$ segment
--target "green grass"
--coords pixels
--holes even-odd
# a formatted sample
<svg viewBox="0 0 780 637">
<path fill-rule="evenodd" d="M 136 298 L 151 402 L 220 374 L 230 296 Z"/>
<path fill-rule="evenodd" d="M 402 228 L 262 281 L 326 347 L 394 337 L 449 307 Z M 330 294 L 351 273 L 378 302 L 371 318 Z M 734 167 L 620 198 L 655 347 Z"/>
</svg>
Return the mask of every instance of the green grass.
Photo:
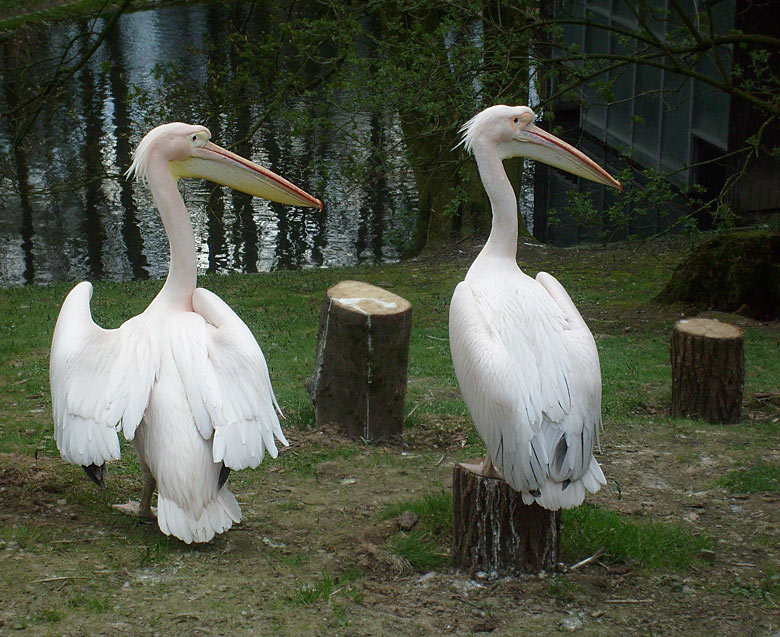
<svg viewBox="0 0 780 637">
<path fill-rule="evenodd" d="M 780 493 L 780 465 L 767 463 L 762 461 L 745 468 L 732 471 L 722 477 L 717 483 L 735 493 L 749 494 L 754 493 Z"/>
<path fill-rule="evenodd" d="M 265 354 L 276 394 L 287 417 L 282 427 L 307 428 L 315 419 L 311 401 L 302 383 L 313 371 L 320 311 L 326 288 L 345 278 L 389 283 L 392 291 L 412 301 L 414 308 L 408 372 L 407 412 L 416 407 L 411 423 L 440 416 L 455 417 L 465 422 L 468 418 L 453 372 L 447 339 L 447 313 L 450 294 L 465 272 L 465 266 L 446 262 L 409 263 L 344 269 L 289 271 L 258 274 L 200 277 L 199 284 L 214 291 L 233 307 L 254 333 Z M 591 265 L 599 260 L 580 249 L 581 260 L 550 268 L 542 261 L 528 271 L 545 268 L 563 276 L 599 343 L 603 383 L 603 417 L 606 424 L 644 417 L 668 408 L 670 380 L 667 341 L 675 318 L 665 318 L 654 305 L 647 306 L 652 316 L 641 329 L 623 330 L 632 317 L 620 319 L 621 308 L 634 311 L 622 295 L 639 291 L 630 303 L 646 304 L 665 282 L 659 260 L 646 272 L 647 259 L 628 268 Z M 48 377 L 48 349 L 59 308 L 72 283 L 0 290 L 0 419 L 4 424 L 0 442 L 0 451 L 32 454 L 38 449 L 56 456 L 51 434 Z M 161 286 L 161 281 L 109 282 L 95 282 L 92 308 L 95 321 L 108 329 L 144 310 Z M 780 344 L 775 332 L 766 329 L 746 328 L 746 394 L 774 391 L 780 372 Z M 616 316 L 599 314 L 599 308 L 618 307 Z"/>
<path fill-rule="evenodd" d="M 426 571 L 440 567 L 449 562 L 449 557 L 447 549 L 452 525 L 452 495 L 444 490 L 425 494 L 417 498 L 401 501 L 388 506 L 380 514 L 381 519 L 395 518 L 408 511 L 418 516 L 419 520 L 410 532 L 398 532 L 391 537 L 388 542 L 391 551 L 409 563 L 412 568 L 419 571 Z"/>
<path fill-rule="evenodd" d="M 350 585 L 362 577 L 363 573 L 358 568 L 350 568 L 341 574 L 335 577 L 326 574 L 317 579 L 314 583 L 305 585 L 295 590 L 291 598 L 291 602 L 295 605 L 309 605 L 324 601 L 328 601 L 337 593 L 343 592 L 348 596 L 355 596 L 355 591 Z"/>
<path fill-rule="evenodd" d="M 444 536 L 450 531 L 452 524 L 452 495 L 448 492 L 444 490 L 426 493 L 419 497 L 398 502 L 387 506 L 380 514 L 380 519 L 390 519 L 398 516 L 407 511 L 415 514 L 420 518 L 418 525 L 431 535 L 439 537 Z"/>
<path fill-rule="evenodd" d="M 409 532 L 400 532 L 389 538 L 389 546 L 393 553 L 407 561 L 412 568 L 418 571 L 427 571 L 441 567 L 449 562 L 449 555 L 439 539 L 424 531 L 413 529 Z"/>
<path fill-rule="evenodd" d="M 389 283 L 391 291 L 410 300 L 415 308 L 410 346 L 407 413 L 416 407 L 406 429 L 423 428 L 441 420 L 463 430 L 466 444 L 453 455 L 461 458 L 481 456 L 483 446 L 467 416 L 452 369 L 447 336 L 447 312 L 450 294 L 467 269 L 464 264 L 425 260 L 384 266 L 200 277 L 199 284 L 221 296 L 246 322 L 265 352 L 277 398 L 288 417 L 282 427 L 304 429 L 313 425 L 314 411 L 303 383 L 313 370 L 320 311 L 326 289 L 344 278 Z M 597 338 L 602 366 L 605 439 L 620 428 L 641 426 L 668 408 L 670 378 L 668 358 L 669 335 L 678 312 L 649 303 L 662 286 L 674 260 L 641 255 L 627 266 L 615 257 L 578 248 L 577 258 L 551 265 L 542 260 L 528 267 L 530 275 L 543 268 L 562 278 Z M 53 441 L 48 380 L 48 349 L 60 305 L 74 283 L 0 289 L 0 453 L 58 457 Z M 705 542 L 672 525 L 640 522 L 585 506 L 576 512 L 568 512 L 564 543 L 575 560 L 589 556 L 604 545 L 610 559 L 634 562 L 647 568 L 684 563 L 685 545 L 694 546 L 687 553 L 694 556 Z M 115 514 L 106 505 L 129 496 L 122 487 L 141 473 L 133 452 L 123 443 L 123 459 L 112 466 L 108 489 L 100 496 L 72 467 L 63 467 L 53 488 L 90 511 L 97 521 L 141 545 L 133 555 L 137 564 L 161 564 L 182 553 L 177 547 L 146 542 L 147 526 Z M 443 491 L 393 505 L 382 514 L 391 518 L 409 509 L 421 517 L 413 533 L 391 539 L 395 551 L 421 569 L 445 563 L 451 522 L 451 500 Z M 162 281 L 113 282 L 97 281 L 92 302 L 93 318 L 110 329 L 143 310 L 161 287 Z M 775 391 L 780 371 L 780 342 L 776 329 L 746 327 L 746 395 Z M 302 477 L 313 477 L 322 462 L 348 460 L 364 453 L 363 445 L 355 443 L 287 449 L 273 465 Z M 722 485 L 737 492 L 777 492 L 780 479 L 778 466 L 762 463 L 724 476 Z M 45 544 L 46 537 L 36 537 L 37 530 L 8 529 L 0 537 L 33 546 Z M 768 420 L 749 425 L 777 432 L 778 426 Z M 675 420 L 670 426 L 696 429 L 700 425 Z"/>
<path fill-rule="evenodd" d="M 47 545 L 54 536 L 53 532 L 39 526 L 33 526 L 25 524 L 4 524 L 0 526 L 0 541 L 8 543 L 16 543 L 21 549 L 28 550 L 35 550 Z"/>
<path fill-rule="evenodd" d="M 777 603 L 780 602 L 780 572 L 774 569 L 760 575 L 756 579 L 749 581 L 737 577 L 728 584 L 727 588 L 730 593 L 735 596 L 746 597 L 756 597 L 768 603 L 776 608 Z"/>
<path fill-rule="evenodd" d="M 617 513 L 586 504 L 578 508 L 564 512 L 564 526 L 562 543 L 571 562 L 590 556 L 603 547 L 607 559 L 618 562 L 630 563 L 642 568 L 653 569 L 665 568 L 684 569 L 699 558 L 702 549 L 711 548 L 710 540 L 695 535 L 680 525 L 656 521 L 636 521 Z M 392 504 L 384 509 L 379 516 L 383 519 L 392 519 L 409 510 L 420 517 L 419 522 L 409 533 L 399 532 L 390 538 L 389 545 L 393 552 L 408 561 L 414 569 L 424 571 L 441 567 L 449 561 L 447 552 L 452 524 L 452 499 L 449 493 L 443 491 L 425 494 L 417 498 Z"/>
<path fill-rule="evenodd" d="M 30 24 L 39 22 L 43 19 L 50 20 L 62 20 L 87 15 L 111 15 L 115 5 L 119 5 L 119 0 L 67 0 L 54 1 L 50 0 L 0 0 L 0 30 L 13 30 Z"/>
<path fill-rule="evenodd" d="M 84 609 L 94 614 L 101 614 L 107 611 L 111 606 L 111 598 L 106 595 L 92 595 L 80 592 L 70 594 L 67 600 L 67 607 L 74 609 Z"/>
<path fill-rule="evenodd" d="M 313 477 L 319 464 L 324 462 L 350 459 L 361 451 L 356 444 L 345 444 L 332 448 L 320 449 L 308 448 L 291 450 L 284 453 L 275 461 L 286 469 L 307 477 Z M 264 463 L 264 466 L 270 466 L 270 463 Z"/>
<path fill-rule="evenodd" d="M 317 602 L 327 600 L 337 586 L 338 580 L 328 575 L 325 575 L 317 580 L 311 585 L 307 585 L 297 589 L 293 595 L 291 601 L 296 605 L 306 605 L 313 604 Z"/>
<path fill-rule="evenodd" d="M 572 561 L 585 558 L 604 548 L 607 559 L 630 564 L 649 569 L 669 568 L 674 569 L 687 569 L 692 562 L 699 561 L 701 549 L 712 549 L 709 539 L 695 535 L 681 525 L 657 521 L 636 521 L 611 511 L 604 510 L 587 503 L 579 507 L 563 512 L 563 533 L 561 542 L 567 553 L 567 557 Z"/>
<path fill-rule="evenodd" d="M 554 576 L 549 579 L 547 590 L 550 596 L 564 603 L 569 603 L 573 601 L 577 593 L 583 593 L 583 588 L 570 578 L 564 577 Z"/>
</svg>

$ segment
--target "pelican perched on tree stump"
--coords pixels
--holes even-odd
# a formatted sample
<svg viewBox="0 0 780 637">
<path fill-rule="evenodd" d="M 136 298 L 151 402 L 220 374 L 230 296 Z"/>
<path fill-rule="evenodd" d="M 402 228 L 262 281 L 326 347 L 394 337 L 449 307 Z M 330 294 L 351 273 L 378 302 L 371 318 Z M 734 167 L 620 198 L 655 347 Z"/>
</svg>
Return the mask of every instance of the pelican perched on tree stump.
<svg viewBox="0 0 780 637">
<path fill-rule="evenodd" d="M 500 105 L 483 110 L 463 127 L 463 146 L 474 155 L 492 207 L 492 228 L 488 241 L 453 294 L 450 310 L 449 327 L 452 359 L 464 401 L 488 451 L 482 464 L 464 467 L 482 478 L 503 478 L 527 505 L 537 504 L 550 512 L 581 505 L 586 491 L 595 492 L 607 481 L 593 453 L 601 421 L 601 380 L 598 354 L 594 339 L 567 292 L 553 276 L 542 272 L 532 279 L 519 268 L 516 259 L 518 232 L 517 199 L 503 166 L 503 159 L 519 156 L 535 159 L 604 185 L 621 189 L 621 184 L 579 150 L 534 125 L 535 113 L 526 106 L 513 107 Z M 460 505 L 455 493 L 456 518 Z"/>
<path fill-rule="evenodd" d="M 97 485 L 104 486 L 106 462 L 120 458 L 119 431 L 134 443 L 146 479 L 141 503 L 130 507 L 142 515 L 152 517 L 151 497 L 157 488 L 157 521 L 161 530 L 188 543 L 208 541 L 241 520 L 240 506 L 225 485 L 230 470 L 258 466 L 267 450 L 272 457 L 278 456 L 274 437 L 286 445 L 264 356 L 250 330 L 228 305 L 211 292 L 196 287 L 196 255 L 192 224 L 176 183 L 183 177 L 203 178 L 261 197 L 286 204 L 322 208 L 321 202 L 278 175 L 211 142 L 209 131 L 204 127 L 172 122 L 155 128 L 139 143 L 129 174 L 148 184 L 160 213 L 170 244 L 170 270 L 162 289 L 143 313 L 130 319 L 116 329 L 106 330 L 93 323 L 90 308 L 92 285 L 86 281 L 78 284 L 65 299 L 55 327 L 51 351 L 50 375 L 56 443 L 64 460 L 81 465 Z"/>
</svg>

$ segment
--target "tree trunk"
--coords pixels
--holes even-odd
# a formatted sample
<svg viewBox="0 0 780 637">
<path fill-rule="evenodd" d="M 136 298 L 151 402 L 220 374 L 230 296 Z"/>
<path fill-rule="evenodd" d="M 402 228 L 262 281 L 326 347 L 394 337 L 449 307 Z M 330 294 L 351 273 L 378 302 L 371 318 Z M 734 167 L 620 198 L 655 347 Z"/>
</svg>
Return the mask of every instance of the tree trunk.
<svg viewBox="0 0 780 637">
<path fill-rule="evenodd" d="M 708 319 L 679 320 L 675 325 L 671 339 L 672 397 L 671 415 L 675 417 L 686 416 L 702 417 L 712 423 L 736 423 L 740 422 L 744 385 L 744 363 L 743 332 L 737 326 Z"/>
<path fill-rule="evenodd" d="M 474 577 L 479 572 L 513 575 L 553 570 L 560 557 L 561 512 L 546 510 L 537 504 L 525 505 L 519 492 L 515 491 L 503 480 L 485 477 L 476 472 L 478 466 L 462 464 L 455 465 L 453 477 L 453 539 L 452 554 L 454 567 Z"/>
<path fill-rule="evenodd" d="M 404 415 L 409 340 L 412 320 L 412 306 L 408 301 L 383 289 L 362 282 L 342 281 L 328 290 L 322 307 L 315 370 L 305 384 L 314 402 L 317 426 L 334 424 L 350 437 L 374 441 L 398 437 L 401 433 Z"/>
</svg>

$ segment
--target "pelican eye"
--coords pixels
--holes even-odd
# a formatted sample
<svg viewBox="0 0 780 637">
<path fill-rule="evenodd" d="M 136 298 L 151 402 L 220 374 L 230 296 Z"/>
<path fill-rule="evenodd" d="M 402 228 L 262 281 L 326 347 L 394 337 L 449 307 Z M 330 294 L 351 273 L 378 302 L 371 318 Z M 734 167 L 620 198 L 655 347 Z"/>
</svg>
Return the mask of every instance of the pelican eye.
<svg viewBox="0 0 780 637">
<path fill-rule="evenodd" d="M 197 134 L 193 134 L 191 138 L 192 142 L 195 143 L 198 141 L 198 138 Z"/>
</svg>

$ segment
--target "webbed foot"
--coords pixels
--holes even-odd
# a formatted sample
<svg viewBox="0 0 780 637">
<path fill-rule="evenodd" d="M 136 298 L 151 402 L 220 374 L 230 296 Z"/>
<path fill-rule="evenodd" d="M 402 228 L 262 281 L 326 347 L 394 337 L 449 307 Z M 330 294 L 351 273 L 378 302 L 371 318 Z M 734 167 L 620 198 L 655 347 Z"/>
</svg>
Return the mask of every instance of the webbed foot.
<svg viewBox="0 0 780 637">
<path fill-rule="evenodd" d="M 157 507 L 142 507 L 140 502 L 130 500 L 126 503 L 122 504 L 113 504 L 112 508 L 131 516 L 140 517 L 144 519 L 153 519 L 156 517 Z"/>
<path fill-rule="evenodd" d="M 466 463 L 461 463 L 462 466 L 473 473 L 488 478 L 503 480 L 503 475 L 496 469 L 491 460 L 489 454 L 487 454 L 480 464 Z"/>
</svg>

